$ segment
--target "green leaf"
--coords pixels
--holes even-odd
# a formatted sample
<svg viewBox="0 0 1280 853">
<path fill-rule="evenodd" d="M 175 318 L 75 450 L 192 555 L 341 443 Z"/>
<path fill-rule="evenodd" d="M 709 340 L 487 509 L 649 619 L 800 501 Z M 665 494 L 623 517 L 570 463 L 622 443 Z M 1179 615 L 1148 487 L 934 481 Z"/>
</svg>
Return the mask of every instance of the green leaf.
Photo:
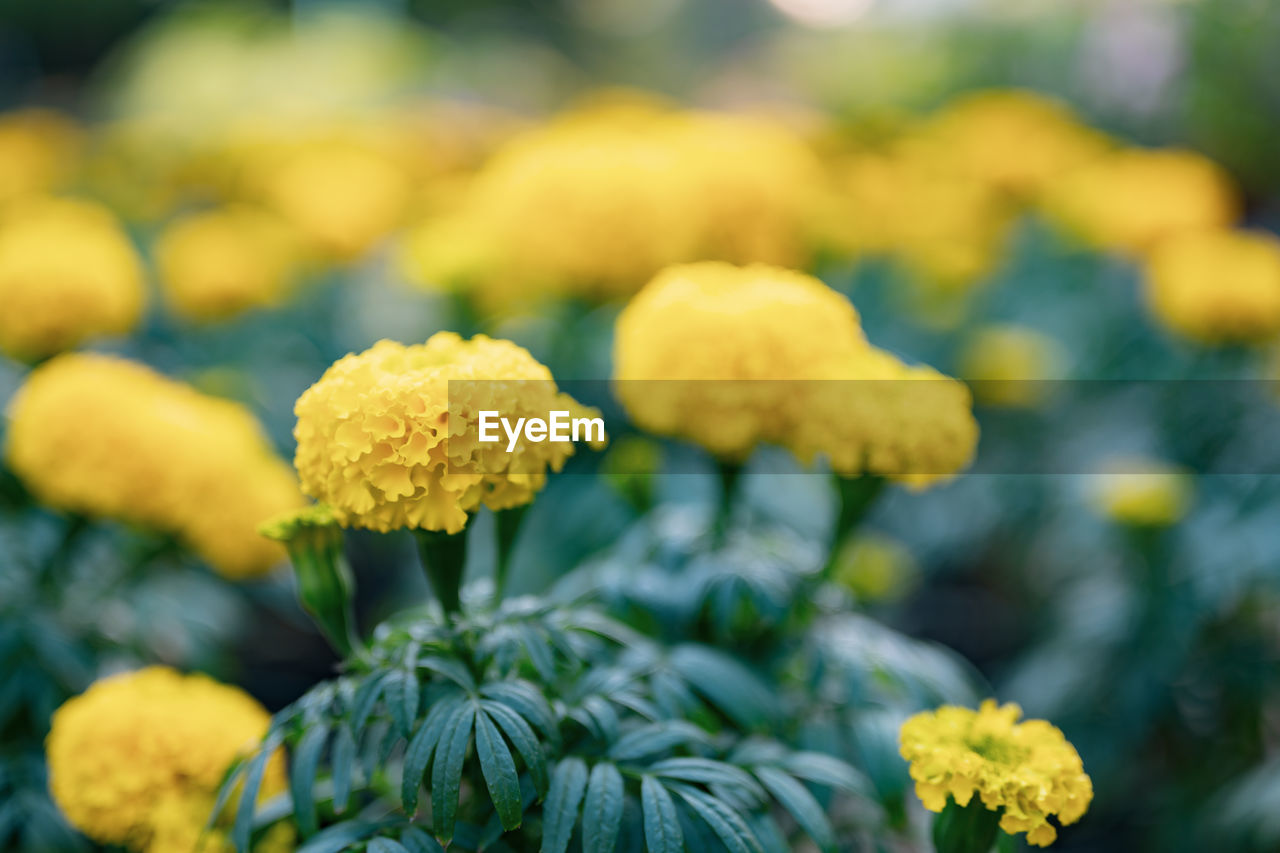
<svg viewBox="0 0 1280 853">
<path fill-rule="evenodd" d="M 588 779 L 588 772 L 585 764 L 580 758 L 566 758 L 557 764 L 552 774 L 550 788 L 544 808 L 543 840 L 541 849 L 542 853 L 563 853 L 567 850 L 578 815 L 578 809 L 584 795 Z"/>
<path fill-rule="evenodd" d="M 353 701 L 353 708 L 351 725 L 354 732 L 362 732 L 377 703 L 388 680 L 394 673 L 385 671 L 372 674 L 365 679 L 356 691 Z"/>
<path fill-rule="evenodd" d="M 516 629 L 521 637 L 523 646 L 530 660 L 538 674 L 545 682 L 550 683 L 555 680 L 556 672 L 554 656 L 547 640 L 543 637 L 528 623 L 520 623 Z"/>
<path fill-rule="evenodd" d="M 616 766 L 610 763 L 598 763 L 591 771 L 583 809 L 583 841 L 584 853 L 612 853 L 616 845 L 623 808 L 624 785 L 622 777 Z"/>
<path fill-rule="evenodd" d="M 740 814 L 716 798 L 698 789 L 677 783 L 671 787 L 712 830 L 732 853 L 763 853 L 761 846 Z"/>
<path fill-rule="evenodd" d="M 388 682 L 386 688 L 386 700 L 393 719 L 401 736 L 408 736 L 418 712 L 420 694 L 419 687 L 415 674 L 408 672 L 396 672 Z"/>
<path fill-rule="evenodd" d="M 768 767 L 759 767 L 754 769 L 757 777 L 780 804 L 790 813 L 797 823 L 823 851 L 832 851 L 836 850 L 834 832 L 821 805 L 803 784 L 783 771 Z"/>
<path fill-rule="evenodd" d="M 707 734 L 693 724 L 678 720 L 671 720 L 645 725 L 626 734 L 619 738 L 609 751 L 609 756 L 618 762 L 635 761 L 653 756 L 683 744 L 706 742 Z"/>
<path fill-rule="evenodd" d="M 379 837 L 370 840 L 366 848 L 366 853 L 410 853 L 400 842 L 384 837 Z"/>
<path fill-rule="evenodd" d="M 528 769 L 539 799 L 543 799 L 547 794 L 549 783 L 545 754 L 532 728 L 523 718 L 508 706 L 496 701 L 482 699 L 481 706 L 493 719 L 503 731 L 519 753 Z"/>
<path fill-rule="evenodd" d="M 507 704 L 553 741 L 558 739 L 555 717 L 549 704 L 541 692 L 529 682 L 521 680 L 508 680 L 484 685 L 480 691 L 481 695 Z"/>
<path fill-rule="evenodd" d="M 474 712 L 472 705 L 464 701 L 451 715 L 433 762 L 431 792 L 434 831 L 438 841 L 447 846 L 452 839 L 456 822 L 463 765 L 471 734 Z"/>
<path fill-rule="evenodd" d="M 670 655 L 671 665 L 684 679 L 727 717 L 746 730 L 765 728 L 776 715 L 776 702 L 768 687 L 749 669 L 736 659 L 720 651 L 701 645 L 687 644 L 675 648 Z"/>
<path fill-rule="evenodd" d="M 294 853 L 341 853 L 348 850 L 362 840 L 385 826 L 385 822 L 354 821 L 336 824 L 321 831 L 299 848 Z"/>
<path fill-rule="evenodd" d="M 675 802 L 666 789 L 658 780 L 648 774 L 641 779 L 641 794 L 645 839 L 649 853 L 683 853 L 684 843 Z"/>
<path fill-rule="evenodd" d="M 352 789 L 356 743 L 350 727 L 344 725 L 338 729 L 332 749 L 331 762 L 333 789 L 333 808 L 336 813 L 342 813 L 347 807 Z"/>
<path fill-rule="evenodd" d="M 662 760 L 650 766 L 647 770 L 656 775 L 708 785 L 719 785 L 732 787 L 758 799 L 763 799 L 764 793 L 759 784 L 744 770 L 721 761 L 695 757 L 676 757 Z"/>
<path fill-rule="evenodd" d="M 428 713 L 427 717 L 409 742 L 405 752 L 401 785 L 402 804 L 406 815 L 411 818 L 417 811 L 421 786 L 429 763 L 439 743 L 451 711 L 456 709 L 459 699 L 448 699 L 436 703 Z"/>
<path fill-rule="evenodd" d="M 866 796 L 870 795 L 870 783 L 854 767 L 832 756 L 816 752 L 801 751 L 789 753 L 781 763 L 784 768 L 793 775 L 809 781 Z"/>
<path fill-rule="evenodd" d="M 456 660 L 434 656 L 419 658 L 417 665 L 422 668 L 435 672 L 454 682 L 468 692 L 473 692 L 477 689 L 474 678 L 463 664 Z"/>
<path fill-rule="evenodd" d="M 271 739 L 262 744 L 257 753 L 248 763 L 231 835 L 231 840 L 237 850 L 243 853 L 249 850 L 254 816 L 256 810 L 258 794 L 264 777 L 267 762 L 277 747 Z"/>
<path fill-rule="evenodd" d="M 234 792 L 237 781 L 244 773 L 246 768 L 246 763 L 242 758 L 235 761 L 230 765 L 225 773 L 207 823 L 205 828 L 210 828 L 222 815 L 231 796 Z"/>
<path fill-rule="evenodd" d="M 504 829 L 508 831 L 518 828 L 522 821 L 522 805 L 519 781 L 514 760 L 502 736 L 487 714 L 481 710 L 475 714 L 476 751 L 479 758 L 483 775 L 492 801 Z"/>
<path fill-rule="evenodd" d="M 322 752 L 328 739 L 329 729 L 325 724 L 314 724 L 305 731 L 293 753 L 289 782 L 294 806 L 294 813 L 299 832 L 305 839 L 317 833 L 318 826 L 313 789 Z"/>
<path fill-rule="evenodd" d="M 433 838 L 429 834 L 415 826 L 409 826 L 401 832 L 401 844 L 411 853 L 444 853 L 444 848 Z"/>
</svg>

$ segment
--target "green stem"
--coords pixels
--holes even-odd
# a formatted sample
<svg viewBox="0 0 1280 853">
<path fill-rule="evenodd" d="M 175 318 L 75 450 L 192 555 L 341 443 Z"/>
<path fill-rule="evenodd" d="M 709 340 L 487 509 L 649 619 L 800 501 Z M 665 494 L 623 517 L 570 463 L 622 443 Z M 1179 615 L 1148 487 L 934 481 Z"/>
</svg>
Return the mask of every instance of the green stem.
<svg viewBox="0 0 1280 853">
<path fill-rule="evenodd" d="M 933 825 L 933 840 L 937 853 L 989 853 L 995 844 L 999 830 L 1000 812 L 987 809 L 978 797 L 974 796 L 966 806 L 960 807 L 953 799 L 949 799 L 944 809 L 935 819 Z"/>
<path fill-rule="evenodd" d="M 829 556 L 822 576 L 830 580 L 841 545 L 866 516 L 886 485 L 885 479 L 874 474 L 851 478 L 837 477 L 838 509 Z"/>
<path fill-rule="evenodd" d="M 726 540 L 733 503 L 736 496 L 743 467 L 741 463 L 722 460 L 717 460 L 718 476 L 721 488 L 718 506 L 713 521 L 711 532 L 713 547 L 721 547 Z"/>
<path fill-rule="evenodd" d="M 494 593 L 495 601 L 499 601 L 503 598 L 508 578 L 511 558 L 514 551 L 514 546 L 519 534 L 528 505 L 527 504 L 495 512 L 495 534 L 496 548 L 494 578 Z"/>
<path fill-rule="evenodd" d="M 415 530 L 414 534 L 421 562 L 429 583 L 446 614 L 455 614 L 461 610 L 460 591 L 466 560 L 466 531 L 450 534 L 439 531 Z"/>
<path fill-rule="evenodd" d="M 336 545 L 328 531 L 307 530 L 286 545 L 295 571 L 300 602 L 332 646 L 345 659 L 360 645 L 354 626 L 354 577 L 341 550 L 340 533 Z"/>
</svg>

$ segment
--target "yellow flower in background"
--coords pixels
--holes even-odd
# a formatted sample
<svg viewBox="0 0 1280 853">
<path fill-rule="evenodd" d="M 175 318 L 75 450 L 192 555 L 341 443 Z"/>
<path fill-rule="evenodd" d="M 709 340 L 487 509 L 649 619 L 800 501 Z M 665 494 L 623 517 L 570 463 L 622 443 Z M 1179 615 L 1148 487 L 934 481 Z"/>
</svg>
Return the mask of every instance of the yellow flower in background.
<svg viewBox="0 0 1280 853">
<path fill-rule="evenodd" d="M 874 602 L 890 602 L 898 600 L 919 580 L 920 570 L 916 561 L 904 544 L 895 539 L 873 532 L 856 534 L 841 543 L 833 564 L 832 580 L 849 590 L 861 601 Z"/>
<path fill-rule="evenodd" d="M 301 252 L 294 233 L 274 215 L 250 207 L 234 206 L 186 216 L 167 227 L 158 239 L 154 249 L 157 271 L 166 298 L 176 314 L 191 320 L 208 321 L 229 318 L 250 309 L 278 305 L 286 299 L 300 272 Z"/>
<path fill-rule="evenodd" d="M 73 120 L 56 112 L 42 109 L 26 109 L 0 114 L 0 205 L 26 196 L 42 194 L 61 188 L 74 173 L 83 143 L 83 131 Z"/>
<path fill-rule="evenodd" d="M 1201 343 L 1257 343 L 1280 334 L 1280 239 L 1267 232 L 1235 231 L 1222 229 L 1185 234 L 1157 245 L 1147 257 L 1145 267 L 1145 300 L 1156 319 L 1175 333 Z"/>
<path fill-rule="evenodd" d="M 959 374 L 969 385 L 978 401 L 988 405 L 1007 407 L 1033 407 L 1043 402 L 1052 391 L 1053 380 L 1062 378 L 1066 355 L 1061 345 L 1053 338 L 1029 327 L 1009 324 L 992 324 L 977 329 L 964 341 L 959 357 Z"/>
<path fill-rule="evenodd" d="M 282 561 L 284 554 L 280 546 L 257 535 L 257 523 L 304 502 L 287 464 L 274 454 L 254 417 L 238 404 L 205 395 L 134 362 L 98 354 L 68 354 L 57 357 L 33 371 L 10 404 L 5 456 L 8 464 L 42 503 L 61 509 L 130 522 L 178 535 L 223 575 L 237 580 L 263 574 Z"/>
<path fill-rule="evenodd" d="M 145 303 L 142 267 L 135 248 L 110 212 L 92 202 L 45 197 L 23 201 L 7 208 L 0 223 L 0 351 L 19 358 L 35 359 L 56 353 L 99 335 L 124 334 L 137 324 Z"/>
<path fill-rule="evenodd" d="M 910 763 L 909 771 L 918 795 L 928 810 L 941 813 L 950 798 L 963 808 L 977 795 L 988 810 L 1003 810 L 999 828 L 1010 834 L 1025 832 L 1028 844 L 1047 846 L 1057 838 L 1057 830 L 1048 820 L 1053 816 L 1062 826 L 1076 822 L 1084 815 L 1093 797 L 1092 783 L 1077 752 L 1058 728 L 1043 720 L 1018 721 L 1022 712 L 1017 704 L 998 705 L 988 698 L 977 711 L 949 705 L 910 717 L 900 730 L 901 756 Z"/>
<path fill-rule="evenodd" d="M 921 132 L 924 143 L 936 147 L 935 156 L 957 172 L 1022 197 L 1032 197 L 1049 181 L 1073 168 L 1088 162 L 1107 150 L 1108 142 L 1103 135 L 1081 123 L 1064 104 L 1043 95 L 1023 90 L 992 90 L 976 92 L 953 100 L 930 119 Z"/>
<path fill-rule="evenodd" d="M 1102 156 L 1050 183 L 1043 198 L 1044 214 L 1068 233 L 1094 247 L 1140 254 L 1150 249 L 1160 240 L 1195 231 L 1233 225 L 1240 216 L 1240 198 L 1226 173 L 1213 162 L 1194 152 L 1168 149 L 1124 149 Z"/>
<path fill-rule="evenodd" d="M 615 390 L 635 423 L 649 432 L 687 438 L 724 457 L 742 458 L 762 442 L 780 442 L 802 410 L 809 390 L 803 380 L 822 378 L 823 365 L 852 358 L 867 345 L 855 310 L 846 298 L 815 278 L 801 273 L 764 265 L 738 267 L 717 261 L 670 267 L 659 274 L 634 297 L 617 319 L 614 346 Z"/>
<path fill-rule="evenodd" d="M 549 370 L 518 345 L 480 335 L 466 341 L 454 333 L 440 332 L 423 344 L 408 346 L 384 339 L 366 351 L 340 359 L 296 401 L 296 467 L 306 493 L 328 505 L 342 525 L 387 531 L 401 527 L 458 532 L 466 525 L 468 514 L 483 505 L 496 510 L 527 504 L 545 484 L 547 470 L 558 471 L 573 452 L 573 443 L 521 441 L 509 454 L 506 439 L 491 443 L 480 442 L 480 411 L 495 411 L 512 422 L 525 416 L 546 419 L 556 409 L 584 417 L 589 411 L 558 390 Z"/>
<path fill-rule="evenodd" d="M 1181 520 L 1189 510 L 1193 495 L 1193 482 L 1189 473 L 1181 467 L 1160 461 L 1147 459 L 1128 459 L 1111 461 L 1094 478 L 1090 494 L 1092 504 L 1101 515 L 1121 524 L 1136 526 L 1162 527 L 1174 524 Z"/>
<path fill-rule="evenodd" d="M 140 853 L 189 853 L 198 849 L 229 850 L 225 834 L 217 829 L 204 838 L 207 848 L 199 847 L 223 775 L 234 760 L 251 752 L 266 733 L 271 716 L 256 700 L 239 689 L 198 674 L 187 675 L 159 666 L 104 678 L 54 712 L 46 743 L 51 795 L 72 825 L 99 843 L 125 846 Z M 268 761 L 259 796 L 263 801 L 287 787 L 284 757 L 281 752 Z M 278 836 L 270 848 L 281 849 Z"/>
</svg>

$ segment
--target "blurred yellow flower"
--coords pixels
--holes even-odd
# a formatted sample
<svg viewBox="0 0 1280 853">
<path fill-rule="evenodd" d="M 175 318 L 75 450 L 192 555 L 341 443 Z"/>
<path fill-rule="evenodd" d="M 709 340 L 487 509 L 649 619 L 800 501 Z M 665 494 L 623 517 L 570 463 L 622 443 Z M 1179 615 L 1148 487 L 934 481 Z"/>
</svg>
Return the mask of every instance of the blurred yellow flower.
<svg viewBox="0 0 1280 853">
<path fill-rule="evenodd" d="M 278 305 L 285 299 L 299 274 L 302 257 L 295 236 L 287 226 L 273 215 L 250 207 L 232 206 L 186 216 L 167 227 L 157 240 L 154 251 L 159 279 L 167 299 L 176 313 L 190 320 L 205 321 L 225 319 L 254 308 Z"/>
<path fill-rule="evenodd" d="M 935 156 L 959 173 L 979 180 L 1022 197 L 1032 197 L 1050 180 L 1097 157 L 1107 149 L 1109 143 L 1102 134 L 1082 124 L 1065 105 L 1051 98 L 1026 90 L 990 90 L 973 93 L 953 100 L 929 120 L 922 132 L 925 141 L 936 148 Z"/>
<path fill-rule="evenodd" d="M 54 714 L 46 744 L 51 794 L 71 824 L 99 843 L 124 846 L 141 853 L 191 853 L 196 850 L 231 850 L 223 831 L 204 832 L 222 776 L 235 759 L 251 751 L 267 731 L 271 715 L 248 694 L 199 674 L 185 675 L 164 667 L 151 667 L 99 680 L 82 694 L 67 701 Z M 283 752 L 268 761 L 259 796 L 262 801 L 286 789 L 286 774 Z M 272 844 L 259 846 L 257 850 L 285 848 L 277 834 Z"/>
<path fill-rule="evenodd" d="M 919 566 L 910 552 L 902 543 L 892 538 L 872 532 L 856 534 L 841 543 L 833 564 L 832 580 L 849 590 L 861 601 L 874 602 L 890 602 L 901 598 L 919 579 Z"/>
<path fill-rule="evenodd" d="M 1160 527 L 1175 524 L 1184 517 L 1190 507 L 1193 494 L 1193 481 L 1188 472 L 1180 467 L 1159 461 L 1146 459 L 1128 459 L 1111 461 L 1094 478 L 1090 495 L 1093 505 L 1100 514 L 1120 524 L 1136 526 Z"/>
<path fill-rule="evenodd" d="M 808 254 L 814 205 L 822 179 L 820 163 L 799 137 L 778 123 L 747 116 L 666 110 L 647 100 L 586 107 L 514 137 L 479 171 L 457 210 L 445 215 L 445 225 L 429 225 L 412 233 L 406 253 L 414 281 L 432 286 L 451 285 L 441 277 L 453 277 L 475 288 L 478 297 L 491 307 L 505 309 L 545 297 L 571 295 L 603 300 L 629 295 L 665 265 L 702 258 L 796 264 Z M 448 235 L 463 235 L 467 251 L 452 250 Z"/>
<path fill-rule="evenodd" d="M 1233 231 L 1222 229 L 1185 234 L 1158 244 L 1146 258 L 1145 275 L 1146 301 L 1155 318 L 1175 333 L 1201 343 L 1246 343 L 1263 341 L 1280 334 L 1280 240 L 1268 232 Z"/>
<path fill-rule="evenodd" d="M 0 350 L 17 358 L 37 359 L 74 346 L 96 335 L 128 333 L 139 320 L 145 301 L 141 263 L 134 247 L 109 211 L 91 202 L 43 197 L 10 205 L 0 220 L 0 328 Z"/>
<path fill-rule="evenodd" d="M 254 417 L 237 403 L 205 396 L 140 364 L 98 354 L 65 354 L 34 370 L 11 402 L 5 455 L 7 462 L 41 502 L 62 509 L 131 522 L 179 535 L 220 573 L 235 580 L 260 575 L 283 560 L 283 549 L 256 534 L 256 526 L 261 520 L 304 502 L 288 465 L 274 454 Z"/>
<path fill-rule="evenodd" d="M 1057 838 L 1057 829 L 1048 821 L 1051 816 L 1064 826 L 1082 818 L 1093 797 L 1092 782 L 1084 771 L 1079 755 L 1060 730 L 1042 719 L 1017 722 L 1022 712 L 1017 704 L 998 705 L 988 698 L 977 711 L 949 705 L 910 717 L 900 731 L 901 756 L 909 762 L 917 794 L 930 811 L 941 812 L 950 797 L 962 808 L 977 794 L 985 808 L 994 811 L 1003 809 L 999 826 L 1008 833 L 1026 832 L 1027 843 L 1046 847 Z"/>
<path fill-rule="evenodd" d="M 1240 216 L 1240 198 L 1225 171 L 1199 154 L 1178 150 L 1125 149 L 1106 155 L 1065 174 L 1047 187 L 1042 203 L 1047 216 L 1071 235 L 1093 246 L 1139 254 L 1150 249 L 1160 240 L 1188 232 L 1232 225 Z"/>
<path fill-rule="evenodd" d="M 74 173 L 83 143 L 83 132 L 75 122 L 59 113 L 42 109 L 27 109 L 0 114 L 0 205 L 26 196 L 43 194 L 61 188 Z"/>
<path fill-rule="evenodd" d="M 305 492 L 328 505 L 342 525 L 386 531 L 402 527 L 457 532 L 465 526 L 469 513 L 484 505 L 497 510 L 528 504 L 545 484 L 547 468 L 557 472 L 573 452 L 572 443 L 522 442 L 510 453 L 505 442 L 481 443 L 479 425 L 480 411 L 496 411 L 506 418 L 536 417 L 546 419 L 552 411 L 565 410 L 580 416 L 589 411 L 558 390 L 549 370 L 518 345 L 480 335 L 466 341 L 454 333 L 440 332 L 423 344 L 408 346 L 384 339 L 366 351 L 340 359 L 296 401 L 296 464 Z"/>
<path fill-rule="evenodd" d="M 959 356 L 959 373 L 969 385 L 978 401 L 989 405 L 1008 407 L 1033 407 L 1041 403 L 1052 390 L 1052 380 L 1061 379 L 1066 356 L 1063 348 L 1055 339 L 1028 327 L 1010 324 L 993 324 L 976 329 L 965 341 Z"/>
<path fill-rule="evenodd" d="M 786 446 L 806 461 L 823 454 L 844 477 L 872 473 L 907 479 L 956 473 L 971 457 L 977 434 L 965 387 L 925 367 L 910 367 L 866 343 L 855 309 L 844 297 L 810 275 L 765 265 L 737 267 L 717 261 L 668 267 L 634 297 L 618 318 L 613 348 L 616 393 L 635 423 L 650 432 L 686 438 L 727 459 L 742 459 L 762 442 Z"/>
</svg>

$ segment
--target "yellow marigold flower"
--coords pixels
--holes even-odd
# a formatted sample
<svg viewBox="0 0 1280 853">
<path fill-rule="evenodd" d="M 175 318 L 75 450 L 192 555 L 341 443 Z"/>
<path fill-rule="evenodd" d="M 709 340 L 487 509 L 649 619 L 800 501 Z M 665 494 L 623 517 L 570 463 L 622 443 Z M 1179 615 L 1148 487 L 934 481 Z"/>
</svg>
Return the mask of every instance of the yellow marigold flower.
<svg viewBox="0 0 1280 853">
<path fill-rule="evenodd" d="M 480 335 L 466 341 L 454 333 L 441 332 L 423 344 L 407 346 L 387 340 L 338 361 L 296 401 L 296 464 L 305 492 L 329 506 L 341 524 L 384 531 L 405 527 L 458 532 L 481 504 L 496 510 L 527 504 L 545 484 L 547 468 L 557 472 L 574 450 L 568 442 L 522 442 L 509 454 L 505 442 L 481 443 L 478 413 L 487 409 L 513 421 L 527 416 L 547 419 L 552 411 L 561 410 L 581 415 L 588 411 L 557 389 L 549 370 L 518 345 Z"/>
<path fill-rule="evenodd" d="M 1192 478 L 1185 470 L 1177 466 L 1150 459 L 1130 459 L 1110 461 L 1096 476 L 1091 493 L 1093 505 L 1102 515 L 1121 524 L 1158 527 L 1175 524 L 1187 513 L 1192 499 Z"/>
<path fill-rule="evenodd" d="M 268 729 L 270 714 L 245 692 L 198 674 L 187 675 L 159 666 L 102 679 L 82 694 L 67 701 L 54 714 L 46 743 L 51 794 L 71 824 L 99 843 L 121 845 L 143 853 L 189 853 L 199 846 L 222 776 L 233 761 L 253 749 Z M 267 764 L 259 798 L 264 800 L 286 788 L 284 754 L 276 754 Z M 230 849 L 224 834 L 216 830 L 207 837 L 208 849 L 219 851 Z"/>
<path fill-rule="evenodd" d="M 1026 832 L 1028 844 L 1047 846 L 1057 838 L 1057 830 L 1048 820 L 1052 816 L 1065 826 L 1081 819 L 1093 797 L 1092 783 L 1077 752 L 1058 728 L 1043 720 L 1018 721 L 1023 711 L 1015 704 L 998 705 L 988 698 L 977 711 L 949 705 L 910 717 L 900 731 L 901 756 L 910 763 L 909 771 L 918 795 L 928 810 L 941 813 L 950 796 L 962 808 L 977 794 L 987 810 L 1003 810 L 999 826 L 1008 833 Z"/>
<path fill-rule="evenodd" d="M 936 114 L 922 131 L 927 143 L 936 148 L 936 156 L 960 173 L 1021 196 L 1034 195 L 1048 181 L 1102 154 L 1108 145 L 1104 136 L 1080 123 L 1064 104 L 1036 93 L 1019 90 L 993 90 L 974 93 L 953 101 Z"/>
<path fill-rule="evenodd" d="M 83 142 L 81 129 L 69 118 L 53 111 L 41 109 L 26 109 L 0 115 L 0 204 L 26 196 L 40 194 L 60 188 L 72 174 Z"/>
<path fill-rule="evenodd" d="M 866 343 L 855 309 L 844 297 L 809 275 L 764 265 L 737 267 L 717 261 L 670 267 L 648 284 L 619 315 L 615 333 L 614 364 L 617 393 L 635 423 L 650 432 L 687 438 L 723 457 L 740 460 L 763 442 L 788 447 L 804 460 L 823 454 L 843 476 L 873 473 L 906 479 L 951 474 L 968 463 L 977 438 L 966 388 L 926 367 L 910 367 Z"/>
<path fill-rule="evenodd" d="M 811 392 L 801 380 L 823 378 L 825 365 L 854 358 L 867 345 L 854 307 L 841 295 L 810 275 L 763 265 L 736 267 L 722 262 L 702 262 L 666 268 L 635 296 L 617 319 L 614 346 L 614 374 L 618 395 L 635 423 L 650 432 L 685 437 L 725 457 L 745 457 L 758 443 L 781 441 Z"/>
<path fill-rule="evenodd" d="M 0 306 L 0 351 L 22 358 L 39 358 L 72 347 L 96 335 L 124 333 L 134 328 L 146 302 L 140 261 L 134 247 L 109 211 L 91 202 L 63 199 L 37 198 L 14 204 L 0 220 Z"/>
<path fill-rule="evenodd" d="M 1051 390 L 1052 380 L 1061 378 L 1066 356 L 1061 345 L 1054 339 L 1031 328 L 1015 325 L 988 325 L 975 330 L 964 343 L 959 358 L 959 372 L 972 389 L 978 400 L 989 405 L 1009 407 L 1034 407 L 1043 401 Z"/>
<path fill-rule="evenodd" d="M 1186 234 L 1158 244 L 1146 258 L 1145 279 L 1146 302 L 1156 318 L 1173 332 L 1202 343 L 1258 342 L 1280 333 L 1280 240 L 1266 232 L 1214 230 Z"/>
<path fill-rule="evenodd" d="M 283 549 L 256 534 L 256 524 L 303 501 L 287 464 L 274 454 L 254 417 L 238 404 L 203 395 L 138 363 L 98 354 L 65 354 L 34 370 L 10 404 L 6 461 L 40 501 L 54 507 L 130 522 L 177 534 L 224 575 L 238 579 L 264 573 L 283 560 Z"/>
<path fill-rule="evenodd" d="M 166 297 L 177 314 L 192 320 L 217 320 L 231 317 L 253 308 L 281 304 L 298 276 L 301 258 L 297 242 L 287 226 L 271 214 L 248 207 L 235 206 L 187 216 L 171 224 L 160 236 L 154 250 L 160 281 Z"/>
<path fill-rule="evenodd" d="M 885 602 L 897 600 L 918 581 L 920 570 L 916 561 L 908 549 L 899 541 L 877 533 L 862 533 L 851 537 L 841 544 L 833 565 L 832 579 L 864 601 Z"/>
<path fill-rule="evenodd" d="M 1108 154 L 1062 176 L 1047 187 L 1043 202 L 1046 215 L 1069 233 L 1091 245 L 1133 253 L 1143 253 L 1164 238 L 1188 232 L 1232 225 L 1240 216 L 1240 198 L 1225 172 L 1210 160 L 1189 151 L 1129 149 Z"/>
</svg>

